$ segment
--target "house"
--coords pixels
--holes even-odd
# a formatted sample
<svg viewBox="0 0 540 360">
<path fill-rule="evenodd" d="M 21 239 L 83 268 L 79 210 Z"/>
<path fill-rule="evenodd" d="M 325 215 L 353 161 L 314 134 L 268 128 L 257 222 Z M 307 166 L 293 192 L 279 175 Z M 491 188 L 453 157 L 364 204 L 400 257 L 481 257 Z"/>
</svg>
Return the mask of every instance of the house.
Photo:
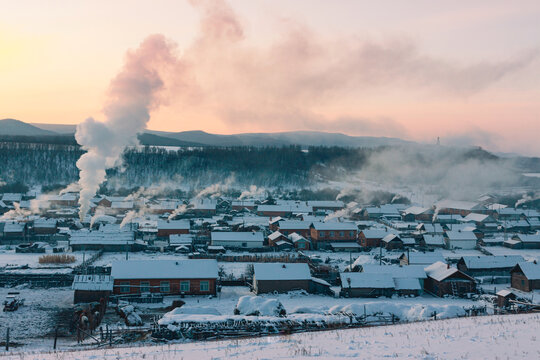
<svg viewBox="0 0 540 360">
<path fill-rule="evenodd" d="M 226 248 L 242 248 L 246 249 L 255 248 L 259 248 L 263 247 L 264 237 L 263 232 L 211 232 L 211 245 L 218 246 L 222 246 Z"/>
<path fill-rule="evenodd" d="M 312 208 L 314 212 L 322 210 L 336 211 L 340 210 L 344 208 L 344 203 L 341 201 L 337 200 L 323 201 L 307 201 L 307 205 L 312 207 Z"/>
<path fill-rule="evenodd" d="M 425 266 L 430 265 L 434 263 L 439 262 L 445 263 L 446 262 L 443 256 L 440 252 L 428 252 L 424 253 L 418 252 L 407 252 L 400 255 L 399 260 L 401 265 L 421 265 Z"/>
<path fill-rule="evenodd" d="M 211 216 L 216 214 L 217 206 L 217 200 L 213 199 L 205 199 L 199 198 L 201 199 L 195 199 L 191 201 L 192 209 L 190 210 L 198 216 Z"/>
<path fill-rule="evenodd" d="M 75 231 L 70 234 L 69 245 L 73 251 L 98 250 L 102 250 L 108 252 L 120 252 L 141 250 L 145 248 L 145 244 L 139 241 L 135 241 L 133 231 L 127 231 L 107 232 L 101 231 Z"/>
<path fill-rule="evenodd" d="M 42 219 L 38 219 L 34 220 L 33 225 L 33 233 L 39 235 L 44 235 L 55 234 L 57 231 L 57 225 L 58 221 L 55 219 L 46 219 L 40 218 Z"/>
<path fill-rule="evenodd" d="M 443 235 L 444 234 L 444 230 L 441 224 L 437 223 L 421 223 L 417 225 L 415 229 L 421 234 L 439 235 Z"/>
<path fill-rule="evenodd" d="M 411 222 L 414 221 L 426 221 L 431 222 L 433 217 L 434 209 L 417 206 L 412 206 L 402 211 L 402 220 Z"/>
<path fill-rule="evenodd" d="M 477 245 L 477 238 L 474 232 L 470 231 L 448 231 L 444 233 L 446 245 L 450 249 L 475 249 Z"/>
<path fill-rule="evenodd" d="M 112 262 L 111 275 L 114 281 L 113 293 L 116 295 L 139 295 L 145 293 L 159 293 L 165 295 L 215 295 L 217 290 L 218 270 L 217 260 L 191 260 L 133 260 Z"/>
<path fill-rule="evenodd" d="M 404 245 L 404 243 L 401 238 L 397 235 L 393 234 L 389 234 L 384 237 L 381 241 L 384 247 L 388 250 L 402 249 Z"/>
<path fill-rule="evenodd" d="M 361 250 L 361 246 L 356 242 L 331 242 L 333 243 L 329 243 L 329 246 L 332 251 L 337 252 L 360 252 Z"/>
<path fill-rule="evenodd" d="M 364 218 L 369 219 L 378 219 L 383 217 L 388 219 L 392 219 L 401 220 L 400 207 L 393 204 L 385 204 L 378 207 L 368 207 L 363 210 L 362 214 Z"/>
<path fill-rule="evenodd" d="M 311 248 L 311 241 L 307 239 L 301 235 L 296 233 L 293 233 L 288 236 L 289 240 L 293 243 L 294 247 L 298 250 L 310 250 Z"/>
<path fill-rule="evenodd" d="M 389 234 L 388 230 L 380 229 L 368 229 L 362 230 L 359 234 L 359 241 L 361 246 L 366 247 L 379 247 L 383 238 Z"/>
<path fill-rule="evenodd" d="M 168 214 L 172 214 L 177 208 L 179 204 L 179 202 L 175 200 L 162 200 L 158 202 L 150 204 L 148 207 L 150 212 L 154 214 L 160 214 L 158 215 Z"/>
<path fill-rule="evenodd" d="M 290 234 L 295 233 L 299 234 L 306 238 L 310 237 L 310 230 L 312 223 L 308 221 L 288 220 L 284 221 L 280 221 L 278 224 L 278 228 L 280 232 L 286 236 Z"/>
<path fill-rule="evenodd" d="M 110 207 L 112 213 L 124 213 L 130 210 L 134 210 L 134 202 L 132 201 L 112 201 Z"/>
<path fill-rule="evenodd" d="M 471 276 L 509 276 L 512 269 L 519 263 L 524 261 L 524 257 L 517 255 L 504 255 L 502 256 L 465 256 L 460 259 L 457 264 L 457 268 L 461 271 Z"/>
<path fill-rule="evenodd" d="M 384 265 L 364 264 L 362 267 L 362 272 L 374 274 L 388 274 L 393 278 L 395 291 L 400 295 L 411 295 L 418 296 L 422 294 L 425 280 L 427 276 L 423 265 L 413 265 L 409 266 L 393 265 Z"/>
<path fill-rule="evenodd" d="M 513 235 L 512 239 L 504 241 L 504 245 L 508 247 L 522 249 L 540 249 L 540 234 L 524 235 L 526 234 Z"/>
<path fill-rule="evenodd" d="M 319 248 L 321 246 L 326 247 L 324 246 L 331 242 L 356 242 L 358 238 L 358 229 L 354 223 L 350 222 L 326 222 L 324 223 L 316 222 L 311 225 L 311 239 L 315 247 Z"/>
<path fill-rule="evenodd" d="M 309 292 L 310 289 L 311 275 L 309 267 L 307 263 L 255 263 L 253 266 L 254 270 L 253 281 L 253 290 L 256 294 L 277 292 L 282 293 L 294 290 L 304 290 Z"/>
<path fill-rule="evenodd" d="M 272 205 L 257 205 L 257 215 L 262 216 L 268 216 L 273 217 L 278 216 L 285 217 L 289 217 L 293 214 L 297 214 L 304 213 L 310 214 L 313 212 L 313 208 L 305 204 L 297 203 L 292 204 Z"/>
<path fill-rule="evenodd" d="M 268 236 L 268 245 L 271 246 L 276 246 L 276 242 L 281 241 L 289 241 L 289 238 L 278 231 L 276 231 L 274 232 Z"/>
<path fill-rule="evenodd" d="M 169 237 L 168 247 L 176 250 L 176 249 L 180 250 L 179 247 L 182 247 L 190 251 L 193 249 L 193 236 L 190 234 L 171 234 Z"/>
<path fill-rule="evenodd" d="M 441 200 L 435 204 L 435 208 L 438 210 L 438 214 L 467 216 L 469 214 L 473 212 L 483 212 L 487 210 L 484 206 L 476 202 L 463 201 L 449 200 Z"/>
<path fill-rule="evenodd" d="M 540 289 L 540 265 L 535 262 L 521 262 L 516 265 L 510 272 L 511 276 L 511 286 L 512 288 L 527 292 Z"/>
<path fill-rule="evenodd" d="M 114 282 L 112 277 L 109 275 L 75 275 L 72 287 L 74 291 L 74 304 L 83 303 L 100 302 L 103 298 L 106 302 L 113 290 L 113 286 Z"/>
<path fill-rule="evenodd" d="M 3 203 L 4 203 L 7 205 L 12 205 L 15 203 L 20 203 L 22 200 L 23 194 L 19 193 L 4 193 L 1 199 Z"/>
<path fill-rule="evenodd" d="M 246 209 L 250 210 L 251 211 L 255 209 L 256 205 L 255 201 L 253 200 L 236 200 L 231 202 L 231 209 L 236 211 L 240 211 Z"/>
<path fill-rule="evenodd" d="M 157 237 L 167 237 L 173 234 L 189 234 L 190 228 L 190 222 L 186 220 L 158 220 L 157 225 Z"/>
<path fill-rule="evenodd" d="M 341 290 L 340 295 L 346 297 L 375 297 L 384 296 L 391 297 L 395 289 L 395 282 L 390 274 L 355 272 L 344 272 L 340 273 L 341 283 Z"/>
<path fill-rule="evenodd" d="M 442 248 L 446 245 L 445 240 L 443 235 L 442 235 L 423 234 L 420 239 L 420 245 L 424 247 L 431 248 Z"/>
<path fill-rule="evenodd" d="M 11 242 L 16 241 L 20 242 L 24 242 L 27 232 L 28 227 L 27 224 L 28 223 L 11 221 L 4 223 L 3 234 L 4 240 L 8 240 Z"/>
<path fill-rule="evenodd" d="M 476 284 L 474 279 L 460 270 L 442 262 L 437 262 L 425 268 L 427 278 L 424 283 L 424 290 L 436 296 L 442 297 L 446 295 L 459 296 L 464 296 L 469 293 L 476 293 Z"/>
<path fill-rule="evenodd" d="M 502 289 L 504 290 L 501 290 L 496 293 L 497 297 L 497 306 L 500 308 L 507 308 L 511 306 L 511 300 L 516 300 L 517 298 L 516 294 L 515 294 L 511 291 L 507 289 Z"/>
</svg>

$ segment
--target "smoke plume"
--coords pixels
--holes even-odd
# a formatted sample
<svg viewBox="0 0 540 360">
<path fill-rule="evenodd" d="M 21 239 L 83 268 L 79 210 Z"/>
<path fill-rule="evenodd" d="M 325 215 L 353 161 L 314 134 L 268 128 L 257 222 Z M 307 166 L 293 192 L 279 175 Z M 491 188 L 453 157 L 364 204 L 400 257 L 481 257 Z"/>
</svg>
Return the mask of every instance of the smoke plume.
<svg viewBox="0 0 540 360">
<path fill-rule="evenodd" d="M 161 92 L 164 88 L 164 78 L 167 73 L 174 70 L 178 63 L 174 54 L 175 46 L 160 35 L 152 35 L 143 41 L 137 50 L 127 52 L 124 66 L 120 73 L 111 81 L 108 92 L 108 100 L 104 108 L 106 119 L 103 123 L 90 118 L 78 125 L 75 136 L 77 141 L 87 152 L 76 162 L 80 172 L 79 184 L 81 188 L 79 201 L 80 207 L 79 215 L 82 220 L 90 208 L 90 201 L 106 178 L 106 170 L 118 165 L 121 160 L 121 156 L 126 146 L 138 144 L 137 135 L 145 129 L 150 117 L 150 112 L 159 106 L 162 101 Z"/>
<path fill-rule="evenodd" d="M 260 197 L 265 194 L 265 189 L 261 187 L 257 187 L 256 185 L 251 185 L 248 190 L 244 190 L 241 194 L 238 199 L 241 200 L 247 198 L 255 198 Z"/>
</svg>

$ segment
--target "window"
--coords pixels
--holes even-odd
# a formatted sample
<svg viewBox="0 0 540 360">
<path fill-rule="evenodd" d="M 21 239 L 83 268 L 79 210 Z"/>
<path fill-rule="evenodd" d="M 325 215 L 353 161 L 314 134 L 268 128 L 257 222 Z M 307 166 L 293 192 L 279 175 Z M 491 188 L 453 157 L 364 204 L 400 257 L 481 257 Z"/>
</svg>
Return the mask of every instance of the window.
<svg viewBox="0 0 540 360">
<path fill-rule="evenodd" d="M 245 242 L 243 242 L 242 245 L 242 247 L 247 247 L 247 243 Z"/>
<path fill-rule="evenodd" d="M 305 245 L 307 245 L 303 242 L 299 242 L 298 244 L 298 248 L 301 249 L 305 249 Z"/>
<path fill-rule="evenodd" d="M 333 237 L 335 236 L 335 232 L 334 231 L 330 231 L 329 235 L 330 233 L 330 235 L 328 236 Z"/>
<path fill-rule="evenodd" d="M 321 238 L 325 236 L 324 231 L 320 231 L 319 234 L 319 235 Z"/>
<path fill-rule="evenodd" d="M 340 237 L 344 237 L 344 231 L 340 231 L 339 234 Z"/>
<path fill-rule="evenodd" d="M 180 291 L 183 292 L 189 292 L 190 290 L 190 281 L 181 281 L 180 284 Z"/>
<path fill-rule="evenodd" d="M 283 231 L 283 235 L 288 235 L 288 231 Z"/>
<path fill-rule="evenodd" d="M 200 290 L 201 292 L 206 291 L 204 292 L 209 291 L 209 281 L 200 281 Z"/>
<path fill-rule="evenodd" d="M 171 292 L 170 291 L 170 285 L 169 281 L 164 281 L 160 282 L 160 292 L 165 293 Z"/>
<path fill-rule="evenodd" d="M 354 231 L 350 231 L 349 234 L 350 237 L 353 238 L 355 236 Z"/>
<path fill-rule="evenodd" d="M 140 291 L 141 293 L 145 293 L 150 292 L 150 283 L 148 282 L 140 282 Z"/>
<path fill-rule="evenodd" d="M 120 292 L 123 293 L 129 293 L 130 291 L 130 283 L 128 282 L 124 282 L 120 283 Z"/>
</svg>

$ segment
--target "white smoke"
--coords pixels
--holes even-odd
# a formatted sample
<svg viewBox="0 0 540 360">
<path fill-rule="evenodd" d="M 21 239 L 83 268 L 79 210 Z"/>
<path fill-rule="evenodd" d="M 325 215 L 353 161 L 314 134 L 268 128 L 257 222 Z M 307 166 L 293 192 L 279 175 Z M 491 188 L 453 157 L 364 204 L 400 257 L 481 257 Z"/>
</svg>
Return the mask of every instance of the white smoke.
<svg viewBox="0 0 540 360">
<path fill-rule="evenodd" d="M 251 185 L 248 190 L 243 191 L 239 197 L 238 199 L 241 200 L 245 198 L 258 198 L 265 194 L 265 189 L 261 187 L 257 187 L 256 185 Z"/>
<path fill-rule="evenodd" d="M 346 196 L 356 195 L 357 194 L 357 190 L 349 187 L 347 188 L 342 189 L 336 197 L 336 200 L 340 200 L 342 198 Z"/>
<path fill-rule="evenodd" d="M 76 163 L 80 171 L 79 178 L 79 184 L 81 188 L 79 202 L 80 206 L 79 215 L 82 220 L 89 210 L 91 200 L 106 178 L 106 170 L 119 165 L 123 151 L 128 146 L 138 144 L 137 135 L 145 129 L 150 117 L 150 111 L 160 106 L 160 92 L 164 87 L 163 79 L 168 71 L 177 64 L 177 60 L 173 53 L 174 46 L 161 35 L 152 35 L 143 41 L 138 49 L 127 53 L 123 69 L 111 82 L 108 93 L 108 101 L 104 109 L 106 119 L 103 123 L 90 118 L 78 125 L 75 136 L 77 141 L 86 152 Z"/>
<path fill-rule="evenodd" d="M 76 182 L 70 184 L 65 188 L 60 191 L 59 194 L 60 195 L 65 194 L 63 193 L 73 192 L 77 193 L 80 192 L 81 188 L 80 184 Z"/>
<path fill-rule="evenodd" d="M 353 210 L 354 210 L 358 207 L 358 203 L 354 201 L 352 201 L 347 204 L 345 208 L 334 212 L 326 216 L 324 220 L 324 222 L 334 220 L 332 219 L 349 218 L 351 215 Z"/>
<path fill-rule="evenodd" d="M 15 202 L 13 203 L 14 209 L 10 210 L 2 215 L 2 217 L 0 217 L 0 220 L 10 220 L 21 219 L 21 220 L 27 217 L 32 215 L 34 213 L 30 210 L 24 209 L 21 208 L 19 203 Z"/>
<path fill-rule="evenodd" d="M 184 214 L 187 211 L 188 207 L 187 205 L 183 204 L 178 207 L 169 215 L 168 220 L 171 220 L 175 218 L 176 216 Z"/>
<path fill-rule="evenodd" d="M 197 199 L 205 197 L 209 197 L 214 198 L 218 197 L 229 190 L 231 186 L 235 179 L 233 174 L 226 179 L 224 183 L 218 183 L 208 186 L 199 192 L 195 197 Z"/>
<path fill-rule="evenodd" d="M 126 225 L 133 222 L 133 219 L 140 218 L 145 216 L 145 212 L 144 209 L 140 209 L 139 211 L 131 210 L 126 213 L 122 221 L 119 226 L 121 229 Z"/>
<path fill-rule="evenodd" d="M 514 208 L 517 208 L 522 205 L 528 202 L 529 202 L 539 199 L 527 194 L 523 194 L 521 199 L 520 199 L 515 203 Z"/>
<path fill-rule="evenodd" d="M 432 219 L 432 223 L 436 222 L 440 209 L 440 207 L 436 205 L 435 208 L 434 213 Z"/>
</svg>

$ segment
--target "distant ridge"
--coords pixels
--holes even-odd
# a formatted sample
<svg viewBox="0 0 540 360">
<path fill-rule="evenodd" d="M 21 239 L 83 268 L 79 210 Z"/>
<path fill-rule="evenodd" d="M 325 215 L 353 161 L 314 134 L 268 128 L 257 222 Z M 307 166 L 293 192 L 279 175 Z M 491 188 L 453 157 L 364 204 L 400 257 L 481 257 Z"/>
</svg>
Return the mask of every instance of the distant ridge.
<svg viewBox="0 0 540 360">
<path fill-rule="evenodd" d="M 397 138 L 383 137 L 359 136 L 351 136 L 340 133 L 333 133 L 313 131 L 296 131 L 272 133 L 243 133 L 228 135 L 212 134 L 200 130 L 177 132 L 170 132 L 162 131 L 148 130 L 139 137 L 143 139 L 142 144 L 151 145 L 184 146 L 288 146 L 292 145 L 311 146 L 334 146 L 357 147 L 370 147 L 413 144 L 412 142 Z M 77 125 L 46 124 L 32 123 L 34 127 L 60 134 L 67 134 L 74 133 Z"/>
<path fill-rule="evenodd" d="M 43 129 L 21 121 L 13 119 L 2 119 L 0 122 L 0 135 L 9 136 L 35 136 L 52 135 L 56 135 L 56 133 L 48 130 Z"/>
</svg>

